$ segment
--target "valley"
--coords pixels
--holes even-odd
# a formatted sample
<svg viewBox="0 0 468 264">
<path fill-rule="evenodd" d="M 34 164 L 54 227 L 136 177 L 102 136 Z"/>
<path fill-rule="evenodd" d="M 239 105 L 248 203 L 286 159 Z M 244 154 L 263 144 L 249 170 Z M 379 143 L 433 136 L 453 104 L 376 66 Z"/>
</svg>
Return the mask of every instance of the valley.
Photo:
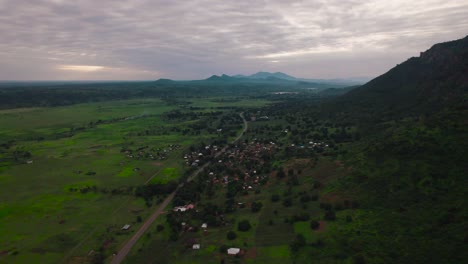
<svg viewBox="0 0 468 264">
<path fill-rule="evenodd" d="M 1 89 L 0 132 L 0 262 L 5 263 L 462 263 L 466 256 L 466 172 L 467 142 L 466 65 L 468 41 L 467 37 L 456 41 L 438 44 L 418 57 L 414 57 L 361 86 L 313 82 L 278 73 L 270 74 L 263 72 L 249 76 L 213 76 L 199 81 L 176 81 L 165 79 L 149 82 L 67 84 Z"/>
</svg>

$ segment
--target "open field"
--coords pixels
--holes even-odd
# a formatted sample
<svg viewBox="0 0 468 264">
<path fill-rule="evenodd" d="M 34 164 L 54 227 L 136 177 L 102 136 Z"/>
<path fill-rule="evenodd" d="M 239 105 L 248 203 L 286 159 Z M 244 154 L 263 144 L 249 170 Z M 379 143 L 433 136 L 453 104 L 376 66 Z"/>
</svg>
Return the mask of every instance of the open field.
<svg viewBox="0 0 468 264">
<path fill-rule="evenodd" d="M 2 202 L 0 206 L 0 262 L 17 263 L 29 263 L 33 262 L 50 263 L 64 262 L 81 263 L 90 261 L 97 251 L 101 251 L 106 255 L 110 254 L 137 229 L 141 218 L 145 218 L 159 202 L 156 197 L 149 205 L 143 200 L 134 196 L 132 189 L 151 179 L 150 183 L 166 183 L 180 178 L 187 168 L 183 162 L 182 154 L 189 146 L 203 141 L 208 142 L 219 135 L 204 131 L 194 134 L 183 134 L 173 130 L 174 125 L 182 129 L 198 120 L 188 120 L 173 124 L 164 119 L 163 113 L 179 108 L 157 99 L 130 100 L 83 104 L 63 107 L 4 110 L 0 111 L 0 143 L 5 144 L 0 153 L 0 198 Z M 224 104 L 198 100 L 193 105 L 216 107 Z M 251 100 L 231 103 L 252 106 L 267 103 Z M 129 231 L 121 231 L 120 227 L 127 223 L 133 225 Z"/>
</svg>

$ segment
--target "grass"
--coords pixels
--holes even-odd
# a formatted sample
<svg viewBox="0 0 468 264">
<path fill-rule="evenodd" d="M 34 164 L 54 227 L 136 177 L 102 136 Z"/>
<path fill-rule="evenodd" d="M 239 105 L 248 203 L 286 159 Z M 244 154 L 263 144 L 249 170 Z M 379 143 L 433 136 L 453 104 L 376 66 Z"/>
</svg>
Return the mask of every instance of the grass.
<svg viewBox="0 0 468 264">
<path fill-rule="evenodd" d="M 177 168 L 175 168 L 167 167 L 162 170 L 160 175 L 159 176 L 152 179 L 151 182 L 152 183 L 166 183 L 169 181 L 179 178 L 179 174 L 180 175 Z"/>
<path fill-rule="evenodd" d="M 119 177 L 129 177 L 134 175 L 135 174 L 134 172 L 134 168 L 130 167 L 126 167 L 124 168 L 123 168 L 119 174 L 116 175 Z"/>
<path fill-rule="evenodd" d="M 106 254 L 112 253 L 138 228 L 137 215 L 146 218 L 158 203 L 153 201 L 153 207 L 147 208 L 143 201 L 130 195 L 112 195 L 108 193 L 90 191 L 83 193 L 79 190 L 94 186 L 100 190 L 104 188 L 110 191 L 114 189 L 133 187 L 144 183 L 154 175 L 153 181 L 162 183 L 179 178 L 184 172 L 185 167 L 183 163 L 181 152 L 192 144 L 212 138 L 208 133 L 184 136 L 174 133 L 164 133 L 146 136 L 135 135 L 151 126 L 165 130 L 175 126 L 164 121 L 159 115 L 178 106 L 167 105 L 159 99 L 137 99 L 131 100 L 93 103 L 51 108 L 39 108 L 4 110 L 0 111 L 0 142 L 6 142 L 11 139 L 16 139 L 15 146 L 9 150 L 24 149 L 32 153 L 33 164 L 11 160 L 0 160 L 0 182 L 2 186 L 0 212 L 0 252 L 8 252 L 0 255 L 0 262 L 15 263 L 52 263 L 86 257 L 90 250 L 97 250 L 105 241 L 112 239 L 111 243 L 106 245 Z M 170 144 L 181 144 L 182 149 L 169 153 L 166 160 L 157 160 L 129 158 L 120 150 L 125 146 L 134 149 L 143 146 L 162 148 Z M 70 137 L 56 137 L 60 133 L 67 132 L 79 126 L 86 129 L 77 131 Z M 126 223 L 132 224 L 132 229 L 125 234 L 120 231 L 121 226 Z M 197 99 L 195 104 L 220 105 L 224 104 Z M 100 120 L 111 121 L 115 121 L 90 127 L 88 123 Z M 257 100 L 236 102 L 235 104 L 255 105 Z M 133 119 L 121 119 L 130 116 L 140 117 Z M 4 157 L 5 153 L 0 153 L 0 158 Z M 39 141 L 37 137 L 45 137 Z"/>
<path fill-rule="evenodd" d="M 281 245 L 279 246 L 258 247 L 257 250 L 257 256 L 255 259 L 249 260 L 248 259 L 247 263 L 266 263 L 264 264 L 273 263 L 291 263 L 291 255 L 290 250 L 288 245 Z"/>
</svg>

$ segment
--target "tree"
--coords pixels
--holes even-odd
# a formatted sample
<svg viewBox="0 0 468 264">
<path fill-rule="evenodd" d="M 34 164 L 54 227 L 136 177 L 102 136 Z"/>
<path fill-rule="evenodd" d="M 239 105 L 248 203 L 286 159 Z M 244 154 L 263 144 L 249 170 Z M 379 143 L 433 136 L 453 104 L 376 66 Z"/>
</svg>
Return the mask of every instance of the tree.
<svg viewBox="0 0 468 264">
<path fill-rule="evenodd" d="M 286 207 L 288 207 L 292 206 L 292 199 L 290 198 L 288 198 L 283 201 L 283 205 Z"/>
<path fill-rule="evenodd" d="M 277 175 L 278 178 L 284 178 L 286 175 L 283 168 L 281 166 L 278 170 Z"/>
<path fill-rule="evenodd" d="M 261 207 L 262 209 L 263 204 L 260 202 L 253 202 L 251 207 L 252 211 L 252 212 L 256 212 L 260 211 Z"/>
<path fill-rule="evenodd" d="M 301 248 L 306 245 L 306 241 L 304 236 L 301 234 L 297 234 L 295 238 L 290 245 L 291 251 L 294 253 L 298 252 L 300 249 Z"/>
<path fill-rule="evenodd" d="M 157 226 L 157 232 L 160 232 L 164 230 L 164 226 L 160 224 L 158 225 Z"/>
<path fill-rule="evenodd" d="M 326 212 L 324 217 L 326 221 L 327 220 L 332 221 L 336 219 L 336 217 L 335 212 L 330 210 L 331 211 L 328 211 Z"/>
<path fill-rule="evenodd" d="M 274 202 L 276 202 L 280 200 L 280 196 L 277 194 L 273 194 L 271 197 L 271 201 Z"/>
<path fill-rule="evenodd" d="M 310 223 L 310 225 L 311 229 L 316 230 L 320 227 L 320 223 L 318 221 L 314 220 L 313 219 Z"/>
<path fill-rule="evenodd" d="M 229 240 L 233 240 L 237 238 L 237 234 L 233 231 L 229 231 L 227 234 L 227 239 Z"/>
<path fill-rule="evenodd" d="M 243 220 L 238 223 L 238 231 L 245 232 L 251 229 L 251 225 L 249 221 L 247 220 Z"/>
</svg>

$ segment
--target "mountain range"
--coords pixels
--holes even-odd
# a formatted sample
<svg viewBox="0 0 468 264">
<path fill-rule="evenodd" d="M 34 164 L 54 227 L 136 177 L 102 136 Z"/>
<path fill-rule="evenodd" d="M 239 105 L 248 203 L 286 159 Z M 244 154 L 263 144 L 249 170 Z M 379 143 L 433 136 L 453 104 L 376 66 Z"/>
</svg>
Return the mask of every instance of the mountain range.
<svg viewBox="0 0 468 264">
<path fill-rule="evenodd" d="M 245 83 L 271 83 L 294 84 L 303 84 L 312 85 L 317 88 L 332 87 L 336 88 L 349 86 L 360 85 L 368 81 L 370 78 L 365 77 L 361 77 L 342 79 L 313 79 L 299 78 L 280 72 L 273 72 L 275 73 L 261 71 L 250 75 L 243 75 L 239 74 L 230 76 L 225 74 L 219 75 L 213 75 L 208 78 L 201 80 L 183 81 L 181 82 L 198 82 L 198 83 L 208 81 L 208 82 Z M 174 80 L 164 79 L 160 79 L 156 81 L 159 83 L 180 82 Z"/>
</svg>

